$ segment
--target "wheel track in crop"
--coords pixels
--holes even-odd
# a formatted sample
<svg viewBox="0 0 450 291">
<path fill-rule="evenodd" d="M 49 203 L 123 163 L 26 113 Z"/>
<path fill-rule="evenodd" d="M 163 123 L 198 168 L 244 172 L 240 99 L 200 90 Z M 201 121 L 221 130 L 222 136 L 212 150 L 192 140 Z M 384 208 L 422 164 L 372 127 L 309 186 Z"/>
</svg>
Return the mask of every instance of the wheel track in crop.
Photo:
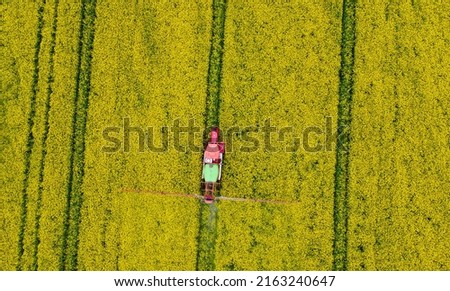
<svg viewBox="0 0 450 291">
<path fill-rule="evenodd" d="M 82 3 L 79 32 L 77 69 L 75 82 L 74 103 L 74 109 L 72 119 L 72 126 L 71 141 L 69 163 L 69 175 L 67 184 L 66 205 L 61 249 L 60 266 L 60 270 L 77 270 L 78 260 L 78 241 L 79 229 L 82 201 L 83 196 L 82 187 L 84 172 L 84 163 L 85 135 L 89 102 L 90 87 L 91 63 L 95 29 L 96 9 L 96 0 L 84 0 Z"/>
<path fill-rule="evenodd" d="M 27 190 L 29 183 L 29 176 L 31 161 L 31 154 L 34 144 L 34 138 L 32 130 L 34 125 L 34 121 L 36 114 L 36 99 L 38 87 L 39 73 L 39 57 L 42 41 L 42 32 L 44 21 L 43 22 L 44 10 L 44 3 L 40 2 L 38 10 L 38 16 L 36 37 L 35 50 L 33 58 L 33 67 L 32 84 L 30 102 L 30 106 L 27 123 L 27 130 L 26 147 L 24 155 L 24 173 L 21 202 L 21 216 L 18 237 L 18 262 L 16 268 L 18 270 L 22 270 L 22 259 L 24 252 L 24 242 L 27 212 L 28 195 Z"/>
<path fill-rule="evenodd" d="M 334 197 L 334 214 L 333 212 L 334 224 L 333 259 L 333 270 L 347 270 L 347 240 L 348 218 L 348 197 L 349 175 L 350 147 L 351 123 L 351 111 L 354 81 L 354 60 L 356 36 L 356 0 L 343 0 L 342 27 L 341 54 L 341 66 L 339 74 L 340 79 L 339 88 L 338 117 L 338 136 L 336 150 L 335 184 Z"/>
<path fill-rule="evenodd" d="M 42 144 L 39 168 L 38 187 L 37 208 L 35 216 L 35 221 L 34 244 L 33 255 L 32 270 L 38 270 L 38 247 L 40 242 L 40 238 L 39 234 L 41 213 L 44 175 L 45 160 L 47 151 L 46 148 L 49 129 L 49 119 L 50 103 L 52 91 L 52 86 L 54 79 L 54 57 L 56 42 L 57 21 L 58 15 L 58 8 L 59 0 L 56 0 L 53 8 L 54 10 L 51 28 L 51 35 L 49 57 L 49 70 L 47 78 L 46 98 L 44 112 L 44 130 L 41 142 Z"/>
<path fill-rule="evenodd" d="M 225 23 L 227 0 L 213 0 L 212 8 L 213 12 L 211 42 L 209 57 L 209 62 L 207 82 L 207 92 L 205 108 L 205 134 L 210 127 L 219 125 L 220 96 L 222 72 L 222 66 L 224 46 Z M 217 235 L 217 228 L 218 210 L 216 205 L 207 205 L 200 201 L 199 212 L 199 228 L 197 238 L 197 247 L 196 270 L 215 270 L 215 246 Z M 208 137 L 204 135 L 204 140 Z"/>
</svg>

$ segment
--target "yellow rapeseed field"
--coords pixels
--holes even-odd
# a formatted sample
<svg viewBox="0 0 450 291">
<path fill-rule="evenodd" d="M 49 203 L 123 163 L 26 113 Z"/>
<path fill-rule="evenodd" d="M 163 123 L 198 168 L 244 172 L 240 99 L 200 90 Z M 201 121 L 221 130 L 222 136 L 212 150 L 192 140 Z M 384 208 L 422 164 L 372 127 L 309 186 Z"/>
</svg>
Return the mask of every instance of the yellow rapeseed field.
<svg viewBox="0 0 450 291">
<path fill-rule="evenodd" d="M 449 69 L 450 53 L 449 41 L 450 21 L 448 17 L 449 3 L 445 1 L 439 4 L 426 1 L 415 1 L 415 6 L 408 2 L 394 4 L 387 1 L 374 5 L 362 1 L 357 8 L 357 37 L 355 70 L 356 74 L 353 107 L 349 204 L 349 270 L 448 270 L 450 266 L 449 254 L 450 244 L 448 237 L 450 233 L 449 219 L 450 191 L 450 150 L 449 146 L 450 122 L 449 115 L 450 73 Z"/>
<path fill-rule="evenodd" d="M 51 91 L 46 94 L 49 99 L 48 126 L 48 135 L 46 145 L 45 163 L 42 170 L 43 174 L 41 212 L 39 235 L 40 239 L 38 250 L 38 269 L 43 270 L 58 270 L 61 266 L 61 257 L 63 252 L 61 242 L 61 237 L 64 227 L 64 217 L 66 210 L 66 201 L 67 185 L 70 174 L 69 164 L 70 160 L 70 152 L 73 109 L 73 101 L 76 84 L 75 80 L 77 73 L 79 26 L 81 5 L 68 1 L 60 1 L 57 7 L 57 22 L 52 21 L 56 26 L 54 31 L 58 34 L 53 36 L 55 44 L 53 56 L 53 72 L 47 80 L 47 86 Z M 49 1 L 45 9 L 55 9 L 54 2 Z"/>
<path fill-rule="evenodd" d="M 7 1 L 2 7 L 1 54 L 1 189 L 0 270 L 450 270 L 450 256 L 450 69 L 450 5 L 448 1 L 329 0 L 185 1 L 41 0 L 37 1 Z M 201 195 L 202 151 L 207 135 L 202 132 L 218 125 L 226 145 L 220 189 L 216 194 L 223 199 L 206 206 L 197 195 Z M 175 137 L 177 125 L 198 127 L 197 135 Z M 192 142 L 198 149 L 186 146 Z"/>
<path fill-rule="evenodd" d="M 1 75 L 2 112 L 1 117 L 2 128 L 1 133 L 1 155 L 2 205 L 1 250 L 1 270 L 8 270 L 15 269 L 19 262 L 18 254 L 20 225 L 23 214 L 21 209 L 22 203 L 21 198 L 23 190 L 23 183 L 25 156 L 28 148 L 27 139 L 29 127 L 27 115 L 31 108 L 30 96 L 34 95 L 33 91 L 36 87 L 36 83 L 33 66 L 35 57 L 36 33 L 38 18 L 38 4 L 32 3 L 23 6 L 16 2 L 9 4 L 8 9 L 2 9 L 3 25 L 1 36 L 2 45 L 0 49 L 2 66 Z"/>
<path fill-rule="evenodd" d="M 217 268 L 243 270 L 330 269 L 332 264 L 333 226 L 333 196 L 334 150 L 311 151 L 308 147 L 325 146 L 325 126 L 327 118 L 336 126 L 340 37 L 340 1 L 325 1 L 319 4 L 309 1 L 270 4 L 266 1 L 253 2 L 239 1 L 229 3 L 227 13 L 222 87 L 221 126 L 227 128 L 234 126 L 249 127 L 249 136 L 256 138 L 260 144 L 254 151 L 246 152 L 239 147 L 253 145 L 242 136 L 233 137 L 232 152 L 227 152 L 222 195 L 234 197 L 261 198 L 296 203 L 278 205 L 230 202 L 220 202 L 217 250 Z M 263 130 L 268 120 L 274 128 L 292 127 L 281 142 L 279 133 L 272 133 L 272 150 L 265 146 Z M 312 134 L 308 144 L 303 143 L 303 133 L 308 126 L 323 129 L 323 134 Z M 298 150 L 289 151 L 296 137 L 301 139 Z"/>
<path fill-rule="evenodd" d="M 155 145 L 161 146 L 161 127 L 172 125 L 176 118 L 185 127 L 192 118 L 198 126 L 203 126 L 202 115 L 204 108 L 205 85 L 208 62 L 211 7 L 202 1 L 190 3 L 178 0 L 177 5 L 169 3 L 99 3 L 97 9 L 96 35 L 92 63 L 92 81 L 87 130 L 84 190 L 79 252 L 79 268 L 90 270 L 118 269 L 125 270 L 178 270 L 195 269 L 198 225 L 198 200 L 154 195 L 146 192 L 159 191 L 186 193 L 198 192 L 198 175 L 200 171 L 200 153 L 186 153 L 177 151 L 171 146 L 165 153 L 150 152 L 146 145 L 143 152 L 139 151 L 138 133 L 130 132 L 130 150 L 124 153 L 125 143 L 117 153 L 105 153 L 102 148 L 109 145 L 102 137 L 102 129 L 112 126 L 120 127 L 120 133 L 111 135 L 120 139 L 124 132 L 123 125 L 126 118 L 132 127 L 139 127 L 144 130 L 151 126 L 155 128 Z M 142 191 L 144 193 L 120 192 L 128 189 Z M 185 136 L 181 141 L 183 145 L 187 144 Z M 173 145 L 173 137 L 168 142 Z"/>
</svg>

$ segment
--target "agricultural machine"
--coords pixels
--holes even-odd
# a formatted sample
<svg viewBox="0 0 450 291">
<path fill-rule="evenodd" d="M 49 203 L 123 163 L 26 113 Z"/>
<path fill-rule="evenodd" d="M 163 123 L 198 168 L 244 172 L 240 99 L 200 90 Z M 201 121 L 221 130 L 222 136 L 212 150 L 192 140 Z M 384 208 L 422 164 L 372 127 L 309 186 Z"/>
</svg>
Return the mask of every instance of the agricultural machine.
<svg viewBox="0 0 450 291">
<path fill-rule="evenodd" d="M 203 158 L 202 175 L 202 179 L 201 183 L 202 185 L 203 199 L 205 203 L 210 204 L 214 203 L 215 197 L 215 193 L 220 187 L 221 175 L 222 169 L 223 155 L 225 150 L 225 146 L 224 142 L 219 142 L 219 127 L 213 127 L 209 134 L 209 140 L 205 148 Z"/>
</svg>

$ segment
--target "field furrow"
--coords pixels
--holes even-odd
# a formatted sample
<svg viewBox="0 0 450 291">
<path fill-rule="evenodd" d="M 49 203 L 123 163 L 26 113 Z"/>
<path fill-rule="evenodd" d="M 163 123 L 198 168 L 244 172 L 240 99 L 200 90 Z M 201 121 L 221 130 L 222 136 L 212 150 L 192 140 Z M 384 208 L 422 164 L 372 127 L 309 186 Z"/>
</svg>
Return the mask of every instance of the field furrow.
<svg viewBox="0 0 450 291">
<path fill-rule="evenodd" d="M 220 94 L 222 75 L 222 62 L 224 47 L 225 19 L 227 2 L 224 0 L 214 0 L 212 8 L 213 10 L 211 41 L 209 57 L 209 64 L 207 84 L 207 89 L 205 115 L 205 133 L 208 133 L 210 128 L 214 126 L 219 126 L 220 112 Z M 215 270 L 215 246 L 217 235 L 217 207 L 201 203 L 199 210 L 199 227 L 197 241 L 198 247 L 197 251 L 196 270 Z M 202 138 L 206 139 L 209 137 L 205 136 Z"/>
<path fill-rule="evenodd" d="M 205 120 L 205 128 L 209 129 L 212 126 L 219 126 L 220 106 L 220 97 L 222 73 L 222 68 L 224 48 L 225 23 L 227 0 L 213 0 L 212 8 L 213 10 L 210 53 L 209 54 L 209 63 L 207 84 L 207 88 Z"/>
<path fill-rule="evenodd" d="M 72 122 L 71 151 L 69 161 L 69 176 L 67 190 L 66 212 L 63 235 L 61 265 L 64 270 L 76 270 L 78 266 L 77 259 L 78 254 L 79 228 L 82 200 L 83 193 L 81 189 L 83 181 L 84 171 L 85 134 L 86 130 L 87 114 L 89 103 L 91 76 L 91 65 L 92 53 L 95 29 L 96 7 L 96 0 L 91 1 L 87 0 L 82 2 L 79 40 L 78 49 L 78 56 L 77 73 L 75 86 L 74 107 Z"/>
<path fill-rule="evenodd" d="M 334 202 L 334 232 L 333 255 L 333 270 L 347 270 L 347 248 L 348 208 L 349 162 L 351 150 L 350 142 L 351 138 L 352 102 L 354 79 L 354 61 L 355 55 L 356 29 L 355 0 L 343 0 L 342 25 L 341 54 L 341 61 L 339 89 L 338 117 L 337 124 L 338 128 L 337 133 L 336 156 L 335 177 Z"/>
</svg>

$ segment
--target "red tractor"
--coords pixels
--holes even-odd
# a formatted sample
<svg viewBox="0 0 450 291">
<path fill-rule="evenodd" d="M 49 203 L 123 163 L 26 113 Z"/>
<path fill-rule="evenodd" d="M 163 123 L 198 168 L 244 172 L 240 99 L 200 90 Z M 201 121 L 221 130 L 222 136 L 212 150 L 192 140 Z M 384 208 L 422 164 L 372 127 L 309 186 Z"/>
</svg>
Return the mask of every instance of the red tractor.
<svg viewBox="0 0 450 291">
<path fill-rule="evenodd" d="M 205 203 L 210 204 L 214 203 L 215 197 L 215 193 L 220 187 L 221 176 L 223 156 L 225 150 L 225 146 L 224 142 L 219 142 L 219 127 L 212 127 L 209 136 L 209 140 L 205 148 L 203 158 L 202 181 L 202 185 L 203 199 Z"/>
</svg>

